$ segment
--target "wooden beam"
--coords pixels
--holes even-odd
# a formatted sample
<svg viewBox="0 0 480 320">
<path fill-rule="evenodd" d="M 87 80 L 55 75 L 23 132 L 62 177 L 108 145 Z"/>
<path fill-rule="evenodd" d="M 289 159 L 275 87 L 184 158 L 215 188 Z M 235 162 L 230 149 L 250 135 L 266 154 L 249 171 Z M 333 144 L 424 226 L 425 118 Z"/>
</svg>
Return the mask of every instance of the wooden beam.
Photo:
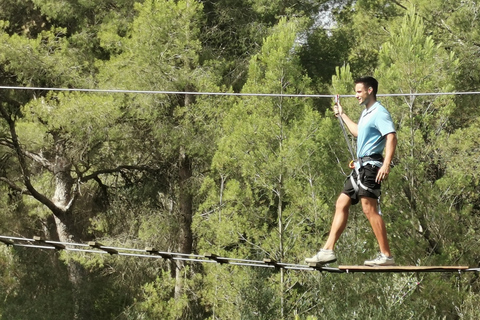
<svg viewBox="0 0 480 320">
<path fill-rule="evenodd" d="M 458 272 L 467 270 L 470 267 L 466 266 L 379 266 L 375 267 L 360 265 L 342 265 L 338 268 L 347 272 L 454 272 L 458 271 Z"/>
<path fill-rule="evenodd" d="M 14 245 L 14 242 L 12 240 L 3 238 L 0 238 L 0 242 L 2 242 L 8 246 Z"/>
<path fill-rule="evenodd" d="M 93 241 L 88 242 L 88 244 L 89 246 L 95 248 L 108 252 L 110 254 L 118 254 L 118 251 L 114 249 L 110 248 L 106 248 L 100 243 Z"/>
<path fill-rule="evenodd" d="M 161 252 L 152 247 L 146 247 L 145 250 L 147 253 L 155 255 L 158 255 L 165 259 L 172 259 L 173 257 L 173 255 L 169 253 L 163 252 Z"/>
<path fill-rule="evenodd" d="M 280 269 L 281 267 L 276 260 L 267 258 L 266 258 L 262 260 L 264 261 L 263 262 L 268 265 L 272 265 L 276 268 L 274 269 Z"/>
<path fill-rule="evenodd" d="M 204 256 L 209 259 L 213 260 L 221 264 L 228 263 L 228 259 L 220 257 L 217 255 L 213 253 L 205 253 Z"/>
<path fill-rule="evenodd" d="M 341 270 L 338 268 L 330 267 L 326 267 L 326 264 L 318 263 L 314 263 L 310 262 L 312 263 L 308 263 L 308 266 L 319 271 L 325 271 L 335 273 L 344 273 L 345 271 L 346 270 Z"/>
<path fill-rule="evenodd" d="M 55 243 L 51 243 L 51 242 L 46 240 L 43 238 L 38 236 L 34 236 L 33 238 L 35 242 L 39 243 L 39 244 L 51 246 L 55 248 L 57 250 L 61 250 L 65 249 L 65 246 L 62 244 Z"/>
</svg>

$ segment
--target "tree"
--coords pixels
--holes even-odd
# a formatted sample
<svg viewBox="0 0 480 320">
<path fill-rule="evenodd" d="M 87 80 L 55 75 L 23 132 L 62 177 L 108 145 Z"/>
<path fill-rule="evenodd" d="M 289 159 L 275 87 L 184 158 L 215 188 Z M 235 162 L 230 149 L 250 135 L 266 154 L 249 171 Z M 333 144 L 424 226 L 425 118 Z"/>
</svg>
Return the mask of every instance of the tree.
<svg viewBox="0 0 480 320">
<path fill-rule="evenodd" d="M 262 42 L 270 33 L 272 29 L 282 17 L 296 17 L 301 16 L 306 17 L 313 22 L 319 13 L 327 9 L 325 4 L 329 1 L 312 1 L 308 0 L 296 1 L 268 1 L 260 0 L 256 1 L 238 0 L 202 0 L 206 20 L 202 27 L 201 40 L 204 46 L 204 50 L 201 59 L 216 61 L 215 65 L 221 72 L 222 80 L 227 87 L 231 87 L 236 93 L 241 90 L 247 78 L 249 61 L 253 55 L 257 54 L 262 46 Z"/>
<path fill-rule="evenodd" d="M 53 109 L 60 105 L 55 95 L 37 97 L 35 93 L 20 93 L 4 91 L 0 111 L 5 133 L 0 141 L 6 153 L 15 157 L 14 167 L 6 172 L 2 179 L 12 191 L 29 195 L 43 206 L 38 213 L 43 218 L 48 217 L 44 210 L 49 210 L 54 221 L 54 228 L 46 228 L 52 238 L 67 242 L 80 238 L 81 230 L 75 229 L 72 223 L 74 205 L 80 194 L 78 189 L 81 179 L 75 179 L 72 175 L 73 161 L 71 152 L 77 149 L 67 150 L 67 146 L 70 140 L 63 124 L 66 118 L 52 119 Z M 15 35 L 1 34 L 1 40 L 5 49 L 2 58 L 6 79 L 14 79 L 23 84 L 35 83 L 39 85 L 47 83 L 54 87 L 67 85 L 82 86 L 88 83 L 88 77 L 81 77 L 82 68 L 76 68 L 78 61 L 69 47 L 63 29 L 52 28 L 52 30 L 42 32 L 37 38 L 31 39 Z M 70 278 L 75 292 L 80 289 L 82 276 L 81 267 L 73 261 L 68 264 Z M 81 307 L 81 302 L 76 299 L 75 314 L 83 312 L 88 313 L 88 308 Z M 55 110 L 60 113 L 79 106 L 74 104 Z M 48 183 L 48 176 L 53 180 L 53 189 Z M 29 109 L 37 105 L 38 110 Z M 59 95 L 60 100 L 65 96 Z"/>
<path fill-rule="evenodd" d="M 175 243 L 158 243 L 157 235 L 153 234 L 146 241 L 163 246 L 168 246 L 176 252 L 188 254 L 193 252 L 193 234 L 191 228 L 192 219 L 195 211 L 195 190 L 197 182 L 208 167 L 217 139 L 217 118 L 222 114 L 224 106 L 221 97 L 214 102 L 212 98 L 180 93 L 168 95 L 118 95 L 115 100 L 121 107 L 133 138 L 141 141 L 130 146 L 130 152 L 136 155 L 149 155 L 143 160 L 145 165 L 159 171 L 157 186 L 152 195 L 158 199 L 152 201 L 156 205 L 157 215 L 171 217 L 164 228 L 169 228 L 173 235 L 169 238 Z M 100 67 L 101 86 L 182 92 L 211 91 L 218 91 L 212 72 L 206 63 L 202 64 L 200 58 L 202 47 L 199 40 L 201 23 L 203 18 L 202 6 L 198 1 L 187 0 L 178 2 L 164 1 L 154 1 L 135 5 L 138 14 L 125 37 L 117 38 L 115 28 L 110 27 L 104 30 L 101 40 L 106 44 L 113 40 L 121 42 L 122 50 Z M 176 280 L 172 294 L 179 304 L 190 305 L 184 312 L 192 309 L 197 300 L 187 295 L 185 278 L 192 276 L 195 270 L 186 266 L 183 261 L 178 261 L 170 270 Z"/>
<path fill-rule="evenodd" d="M 251 96 L 239 99 L 230 112 L 226 115 L 223 126 L 225 133 L 213 160 L 211 177 L 205 181 L 203 189 L 209 198 L 202 206 L 203 213 L 196 218 L 195 229 L 201 240 L 199 247 L 217 254 L 255 259 L 270 258 L 279 261 L 296 261 L 307 254 L 305 243 L 318 242 L 313 236 L 325 230 L 324 220 L 326 207 L 323 198 L 330 188 L 329 177 L 324 173 L 336 165 L 329 160 L 327 140 L 331 138 L 331 120 L 323 120 L 312 108 L 312 101 L 299 98 Z M 272 35 L 265 40 L 260 53 L 251 59 L 248 79 L 242 92 L 276 92 L 284 94 L 309 93 L 310 79 L 304 76 L 298 60 L 296 38 L 301 30 L 300 20 L 281 20 Z M 273 274 L 268 276 L 275 282 L 263 289 L 257 286 L 258 295 L 267 300 L 262 305 L 266 309 L 258 310 L 259 306 L 238 298 L 249 306 L 244 310 L 266 312 L 262 317 L 285 317 L 292 313 L 294 290 L 289 287 L 296 282 L 296 276 L 281 270 L 279 275 Z M 243 290 L 250 290 L 246 283 L 253 285 L 258 281 L 258 276 L 265 277 L 265 272 L 254 272 L 240 275 L 236 285 L 240 295 Z M 228 305 L 228 299 L 223 301 L 216 297 L 214 304 L 218 306 L 218 316 L 248 317 L 248 313 L 234 313 Z M 221 289 L 215 284 L 219 281 L 216 276 L 211 285 L 213 291 Z M 311 237 L 300 238 L 306 229 L 312 232 Z M 277 297 L 271 296 L 272 289 L 278 292 Z"/>
</svg>

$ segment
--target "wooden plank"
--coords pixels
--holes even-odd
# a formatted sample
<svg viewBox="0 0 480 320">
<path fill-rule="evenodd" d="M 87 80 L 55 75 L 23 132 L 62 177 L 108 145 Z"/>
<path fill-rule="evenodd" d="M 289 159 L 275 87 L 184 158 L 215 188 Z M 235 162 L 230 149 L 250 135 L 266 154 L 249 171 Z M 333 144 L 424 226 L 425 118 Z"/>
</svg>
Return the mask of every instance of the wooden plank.
<svg viewBox="0 0 480 320">
<path fill-rule="evenodd" d="M 466 270 L 470 268 L 467 266 L 376 266 L 376 267 L 360 265 L 342 265 L 338 268 L 347 272 L 452 272 Z"/>
<path fill-rule="evenodd" d="M 8 246 L 14 245 L 14 242 L 12 240 L 4 238 L 0 238 L 0 242 L 2 242 Z"/>
<path fill-rule="evenodd" d="M 65 249 L 65 246 L 63 244 L 53 243 L 50 242 L 43 238 L 38 236 L 34 236 L 33 238 L 35 242 L 39 243 L 43 245 L 48 245 L 53 247 L 57 250 L 61 250 Z"/>
<path fill-rule="evenodd" d="M 335 273 L 344 273 L 345 271 L 346 270 L 341 270 L 338 268 L 332 267 L 328 267 L 326 266 L 330 264 L 312 263 L 308 263 L 308 266 L 319 271 L 325 271 Z"/>
<path fill-rule="evenodd" d="M 89 246 L 95 248 L 108 252 L 110 254 L 118 254 L 118 251 L 112 248 L 107 248 L 100 243 L 99 242 L 91 241 L 87 243 Z"/>
<path fill-rule="evenodd" d="M 267 258 L 263 259 L 263 262 L 266 264 L 273 265 L 277 265 L 277 261 L 273 259 L 272 259 Z"/>
<path fill-rule="evenodd" d="M 263 262 L 268 265 L 272 265 L 277 269 L 281 268 L 281 267 L 275 259 L 266 258 L 262 260 L 264 261 Z"/>
<path fill-rule="evenodd" d="M 213 253 L 208 252 L 204 254 L 205 257 L 209 259 L 213 260 L 221 264 L 228 263 L 228 259 L 221 257 Z"/>
<path fill-rule="evenodd" d="M 173 257 L 173 255 L 169 253 L 163 252 L 161 252 L 152 247 L 147 247 L 146 246 L 145 251 L 150 254 L 158 255 L 165 259 L 172 259 Z"/>
</svg>

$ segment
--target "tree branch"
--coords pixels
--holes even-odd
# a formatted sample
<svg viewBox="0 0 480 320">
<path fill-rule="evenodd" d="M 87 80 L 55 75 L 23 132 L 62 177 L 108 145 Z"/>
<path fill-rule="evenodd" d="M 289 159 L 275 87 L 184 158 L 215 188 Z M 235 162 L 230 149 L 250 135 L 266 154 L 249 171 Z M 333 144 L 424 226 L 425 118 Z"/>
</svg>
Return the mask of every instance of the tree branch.
<svg viewBox="0 0 480 320">
<path fill-rule="evenodd" d="M 436 20 L 430 19 L 415 12 L 415 15 L 436 26 L 441 29 L 446 31 L 452 36 L 463 46 L 465 46 L 465 39 L 460 36 L 455 32 L 447 25 L 443 19 L 440 19 L 441 23 L 436 22 Z M 400 3 L 399 1 L 393 0 L 392 2 L 401 8 L 405 10 L 408 10 L 408 8 Z M 480 43 L 472 42 L 471 43 L 473 46 L 478 47 L 480 46 Z"/>
<path fill-rule="evenodd" d="M 32 184 L 30 180 L 31 175 L 25 158 L 25 151 L 21 148 L 16 131 L 15 122 L 10 115 L 0 103 L 0 114 L 6 121 L 8 125 L 11 137 L 11 147 L 16 153 L 19 163 L 25 186 L 32 196 L 40 202 L 51 210 L 53 214 L 59 217 L 65 212 L 53 203 L 50 199 L 36 190 Z"/>
<path fill-rule="evenodd" d="M 152 168 L 147 166 L 133 165 L 122 165 L 124 166 L 119 166 L 115 168 L 99 170 L 92 173 L 86 176 L 80 178 L 81 183 L 82 182 L 86 182 L 93 179 L 98 179 L 99 175 L 106 174 L 118 173 L 123 171 L 126 170 L 149 171 L 153 170 L 152 169 Z"/>
<path fill-rule="evenodd" d="M 53 172 L 53 167 L 52 163 L 45 158 L 38 154 L 25 150 L 21 149 L 20 151 L 23 155 L 23 156 L 27 157 L 36 162 L 39 163 L 48 170 L 52 172 Z M 14 142 L 9 141 L 6 139 L 0 139 L 0 144 L 9 148 L 16 151 L 16 149 L 13 143 Z"/>
<path fill-rule="evenodd" d="M 31 194 L 28 190 L 24 189 L 17 185 L 12 181 L 5 177 L 0 177 L 0 181 L 2 181 L 7 184 L 10 188 L 11 189 L 18 192 L 23 193 L 21 194 L 31 195 Z"/>
</svg>

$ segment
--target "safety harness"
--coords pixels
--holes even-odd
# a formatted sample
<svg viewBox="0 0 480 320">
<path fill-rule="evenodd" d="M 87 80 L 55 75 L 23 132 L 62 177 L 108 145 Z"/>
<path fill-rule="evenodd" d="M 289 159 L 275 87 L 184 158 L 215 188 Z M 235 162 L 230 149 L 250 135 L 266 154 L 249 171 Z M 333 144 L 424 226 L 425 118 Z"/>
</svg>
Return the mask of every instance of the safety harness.
<svg viewBox="0 0 480 320">
<path fill-rule="evenodd" d="M 379 189 L 373 189 L 366 186 L 361 182 L 360 169 L 360 168 L 364 167 L 366 162 L 372 161 L 376 161 L 383 162 L 383 156 L 382 156 L 378 154 L 374 154 L 374 155 L 363 157 L 358 159 L 353 162 L 353 166 L 357 177 L 356 181 L 353 175 L 353 170 L 349 177 L 356 194 L 358 195 L 359 187 L 363 188 L 363 189 L 368 191 L 373 194 L 377 197 L 380 198 L 380 193 L 381 193 Z"/>
</svg>

